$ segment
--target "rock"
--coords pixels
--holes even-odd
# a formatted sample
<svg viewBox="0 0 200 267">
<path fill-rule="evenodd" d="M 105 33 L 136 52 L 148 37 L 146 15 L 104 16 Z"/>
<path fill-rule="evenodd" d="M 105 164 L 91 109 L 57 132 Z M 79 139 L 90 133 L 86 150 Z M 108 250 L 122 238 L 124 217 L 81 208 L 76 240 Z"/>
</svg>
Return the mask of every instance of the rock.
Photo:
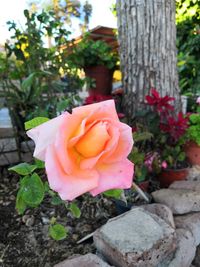
<svg viewBox="0 0 200 267">
<path fill-rule="evenodd" d="M 62 262 L 55 265 L 53 266 L 56 267 L 109 267 L 110 265 L 105 262 L 97 256 L 93 254 L 89 253 L 83 256 L 76 257 L 72 259 L 66 260 Z"/>
<path fill-rule="evenodd" d="M 200 243 L 200 213 L 191 213 L 193 214 L 189 214 L 182 216 L 175 216 L 175 224 L 177 228 L 180 228 L 188 230 L 192 233 L 195 241 L 195 245 L 198 246 Z"/>
<path fill-rule="evenodd" d="M 184 189 L 162 189 L 152 193 L 153 199 L 154 197 L 155 202 L 161 203 L 166 205 L 172 210 L 173 214 L 183 214 L 188 213 L 194 211 L 200 211 L 200 193 L 196 191 L 192 190 Z"/>
<path fill-rule="evenodd" d="M 25 152 L 27 153 L 23 153 L 19 154 L 21 155 L 21 160 L 27 162 L 31 162 L 33 160 L 33 156 L 32 152 Z"/>
<path fill-rule="evenodd" d="M 189 169 L 189 171 L 188 175 L 187 180 L 192 181 L 200 181 L 200 166 L 198 165 L 193 165 L 195 166 L 191 166 L 193 167 Z"/>
<path fill-rule="evenodd" d="M 50 219 L 46 217 L 42 217 L 41 219 L 43 224 L 49 224 L 50 220 Z"/>
<path fill-rule="evenodd" d="M 194 238 L 191 232 L 187 230 L 183 229 L 178 229 L 176 230 L 178 242 L 177 245 L 177 249 L 174 258 L 170 263 L 168 266 L 169 267 L 190 267 L 191 264 L 195 256 L 196 249 L 195 242 Z"/>
<path fill-rule="evenodd" d="M 25 224 L 25 225 L 29 227 L 32 226 L 33 226 L 35 219 L 34 221 L 34 216 L 26 215 L 25 214 L 22 218 L 22 220 Z"/>
<path fill-rule="evenodd" d="M 186 189 L 196 191 L 200 193 L 200 181 L 176 181 L 172 183 L 169 187 L 171 189 Z"/>
<path fill-rule="evenodd" d="M 21 151 L 24 152 L 33 152 L 33 151 L 35 147 L 35 145 L 33 141 L 31 140 L 27 140 L 29 141 L 25 141 L 21 142 L 20 146 L 21 144 Z"/>
<path fill-rule="evenodd" d="M 77 234 L 72 234 L 72 238 L 75 242 L 76 241 L 79 239 L 79 235 Z"/>
<path fill-rule="evenodd" d="M 15 138 L 14 137 L 12 138 L 4 138 L 0 139 L 0 149 L 1 153 L 4 152 L 8 152 L 17 150 L 17 146 Z"/>
<path fill-rule="evenodd" d="M 17 151 L 13 152 L 8 152 L 0 154 L 0 166 L 11 165 L 18 163 L 20 161 L 19 159 L 19 155 Z"/>
<path fill-rule="evenodd" d="M 146 210 L 151 213 L 155 214 L 162 219 L 167 223 L 173 228 L 175 228 L 174 220 L 172 212 L 167 206 L 162 204 L 155 203 L 153 204 L 149 204 L 141 206 L 144 210 Z"/>
<path fill-rule="evenodd" d="M 97 249 L 109 262 L 118 267 L 122 267 L 135 266 L 140 267 L 155 266 L 165 258 L 169 257 L 172 254 L 176 247 L 176 241 L 175 230 L 171 227 L 163 220 L 156 215 L 144 210 L 143 208 L 135 208 L 130 211 L 112 219 L 94 233 L 94 242 Z"/>
<path fill-rule="evenodd" d="M 26 226 L 30 227 L 34 225 L 34 221 L 35 221 L 33 216 L 29 217 L 31 218 L 28 218 L 25 224 L 26 224 Z"/>
</svg>

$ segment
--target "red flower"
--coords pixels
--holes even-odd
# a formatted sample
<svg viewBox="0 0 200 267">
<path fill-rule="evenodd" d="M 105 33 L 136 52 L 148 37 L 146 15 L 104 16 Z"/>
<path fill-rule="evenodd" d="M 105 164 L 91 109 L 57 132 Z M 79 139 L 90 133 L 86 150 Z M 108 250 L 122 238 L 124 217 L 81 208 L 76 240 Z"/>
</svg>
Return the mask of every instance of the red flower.
<svg viewBox="0 0 200 267">
<path fill-rule="evenodd" d="M 89 96 L 85 99 L 85 103 L 83 103 L 87 105 L 90 104 L 97 103 L 103 101 L 112 99 L 114 98 L 110 95 L 108 95 L 94 94 Z"/>
<path fill-rule="evenodd" d="M 138 128 L 137 130 L 137 127 L 132 127 L 132 133 L 137 132 Z"/>
<path fill-rule="evenodd" d="M 172 138 L 176 141 L 183 135 L 188 127 L 188 116 L 184 117 L 182 112 L 179 112 L 177 119 L 173 118 L 175 117 L 169 116 L 167 118 L 167 122 L 165 123 L 160 123 L 160 129 L 164 132 L 169 133 Z"/>
<path fill-rule="evenodd" d="M 168 102 L 175 100 L 175 98 L 167 96 L 161 97 L 160 96 L 156 89 L 152 88 L 150 94 L 151 92 L 151 95 L 147 95 L 145 98 L 147 102 L 150 106 L 154 106 L 157 112 L 161 112 L 169 110 L 174 110 L 174 107 Z"/>
</svg>

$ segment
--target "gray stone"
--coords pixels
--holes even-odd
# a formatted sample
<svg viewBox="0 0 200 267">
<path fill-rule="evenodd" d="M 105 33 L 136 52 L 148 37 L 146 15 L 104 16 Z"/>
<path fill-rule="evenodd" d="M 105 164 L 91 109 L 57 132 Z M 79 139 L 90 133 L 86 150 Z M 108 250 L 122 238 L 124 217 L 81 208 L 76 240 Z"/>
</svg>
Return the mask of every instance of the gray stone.
<svg viewBox="0 0 200 267">
<path fill-rule="evenodd" d="M 176 181 L 172 183 L 169 188 L 172 189 L 187 189 L 199 192 L 200 194 L 200 181 Z"/>
<path fill-rule="evenodd" d="M 0 138 L 14 137 L 14 129 L 12 128 L 4 127 L 0 127 Z"/>
<path fill-rule="evenodd" d="M 81 256 L 80 256 L 70 259 L 64 261 L 53 266 L 56 267 L 109 267 L 110 265 L 105 262 L 97 256 L 93 254 L 89 253 L 88 254 Z"/>
<path fill-rule="evenodd" d="M 0 139 L 0 153 L 5 152 L 15 151 L 17 150 L 17 146 L 15 138 L 2 138 L 4 139 Z"/>
<path fill-rule="evenodd" d="M 179 228 L 186 229 L 190 231 L 193 235 L 195 241 L 195 245 L 198 246 L 200 243 L 200 213 L 192 213 L 190 214 L 189 214 L 181 216 L 175 216 L 174 218 L 176 227 Z"/>
<path fill-rule="evenodd" d="M 198 165 L 193 165 L 195 166 L 191 166 L 193 167 L 189 169 L 189 174 L 188 172 L 187 180 L 194 181 L 200 181 L 200 166 Z"/>
<path fill-rule="evenodd" d="M 200 193 L 193 190 L 183 189 L 162 189 L 152 193 L 153 199 L 154 197 L 155 202 L 161 203 L 166 205 L 172 210 L 173 214 L 183 214 L 188 213 L 194 211 L 200 211 Z"/>
<path fill-rule="evenodd" d="M 157 203 L 153 203 L 155 204 L 149 204 L 140 206 L 145 210 L 146 210 L 151 213 L 155 214 L 165 221 L 167 223 L 173 228 L 175 228 L 174 220 L 172 212 L 169 207 L 168 207 L 165 205 Z"/>
<path fill-rule="evenodd" d="M 30 162 L 33 160 L 33 153 L 29 152 L 25 152 L 27 153 L 23 153 L 19 154 L 21 155 L 21 161 Z"/>
<path fill-rule="evenodd" d="M 168 266 L 169 267 L 190 267 L 191 264 L 195 256 L 196 249 L 195 242 L 194 238 L 191 232 L 185 229 L 177 229 L 176 232 L 178 241 L 177 245 L 177 249 L 173 259 Z"/>
<path fill-rule="evenodd" d="M 21 151 L 24 152 L 33 152 L 35 145 L 33 141 L 31 140 L 27 140 L 29 141 L 25 141 L 21 142 Z"/>
<path fill-rule="evenodd" d="M 155 266 L 165 258 L 172 254 L 176 247 L 176 239 L 175 230 L 171 227 L 163 220 L 156 215 L 144 210 L 143 208 L 135 208 L 130 211 L 110 220 L 93 234 L 94 242 L 97 249 L 109 262 L 118 267 L 129 267 L 136 266 L 138 267 Z"/>
<path fill-rule="evenodd" d="M 19 156 L 18 152 L 11 152 L 7 153 L 4 153 L 0 154 L 0 166 L 11 165 L 19 162 Z"/>
</svg>

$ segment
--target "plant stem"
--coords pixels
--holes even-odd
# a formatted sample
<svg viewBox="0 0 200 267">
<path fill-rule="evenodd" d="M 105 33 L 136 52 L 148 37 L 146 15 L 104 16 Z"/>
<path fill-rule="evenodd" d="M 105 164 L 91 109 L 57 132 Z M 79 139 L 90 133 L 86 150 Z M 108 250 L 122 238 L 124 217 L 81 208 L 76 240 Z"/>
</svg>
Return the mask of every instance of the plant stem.
<svg viewBox="0 0 200 267">
<path fill-rule="evenodd" d="M 151 201 L 149 199 L 141 189 L 133 182 L 132 186 L 134 187 L 134 188 L 139 194 L 143 199 L 149 203 Z"/>
</svg>

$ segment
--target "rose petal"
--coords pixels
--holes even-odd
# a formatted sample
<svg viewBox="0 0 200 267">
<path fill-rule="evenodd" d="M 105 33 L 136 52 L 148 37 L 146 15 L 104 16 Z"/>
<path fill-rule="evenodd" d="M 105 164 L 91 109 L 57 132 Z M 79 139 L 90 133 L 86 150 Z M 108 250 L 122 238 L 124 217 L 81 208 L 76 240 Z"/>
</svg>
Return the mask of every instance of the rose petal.
<svg viewBox="0 0 200 267">
<path fill-rule="evenodd" d="M 68 149 L 68 147 L 69 141 L 74 134 L 80 126 L 82 121 L 82 120 L 79 116 L 73 115 L 73 117 L 70 113 L 70 115 L 60 126 L 59 130 L 56 136 L 55 143 L 55 149 L 57 153 L 60 162 L 65 172 L 69 174 L 72 173 L 73 169 L 76 168 L 77 162 L 77 155 L 76 151 L 73 150 L 75 149 Z"/>
<path fill-rule="evenodd" d="M 98 186 L 94 189 L 89 192 L 94 196 L 95 196 L 100 193 L 111 189 L 126 189 L 131 187 L 132 183 L 134 170 L 133 171 L 134 167 L 133 163 L 126 159 L 125 161 L 109 164 L 98 164 L 96 168 L 100 176 L 99 178 L 99 182 Z"/>
<path fill-rule="evenodd" d="M 108 141 L 105 148 L 100 154 L 95 157 L 93 157 L 86 159 L 83 158 L 80 163 L 80 168 L 83 169 L 89 169 L 94 168 L 99 159 L 102 160 L 104 159 L 104 154 L 106 158 L 109 155 L 113 153 L 113 150 L 115 150 L 118 143 L 119 135 L 119 129 L 113 126 L 112 128 L 112 126 L 108 128 L 108 133 L 110 137 L 110 141 L 109 139 Z"/>
<path fill-rule="evenodd" d="M 46 158 L 45 165 L 50 188 L 56 191 L 60 196 L 63 200 L 70 200 L 70 201 L 83 194 L 91 190 L 97 186 L 98 185 L 98 181 L 99 175 L 97 171 L 93 170 L 83 170 L 77 169 L 70 175 L 64 172 L 64 171 L 61 164 L 60 163 L 56 153 L 55 149 L 53 145 L 49 146 L 46 152 Z"/>
<path fill-rule="evenodd" d="M 87 158 L 98 156 L 97 155 L 102 152 L 105 147 L 106 142 L 108 141 L 110 137 L 107 131 L 107 127 L 105 123 L 101 122 L 100 122 L 96 124 L 82 137 L 75 146 L 76 150 L 84 157 Z"/>
<path fill-rule="evenodd" d="M 112 154 L 108 154 L 110 155 L 104 157 L 103 160 L 105 162 L 110 163 L 120 161 L 122 160 L 128 156 L 132 149 L 133 144 L 132 131 L 131 127 L 125 124 L 120 122 L 120 126 L 119 127 L 120 133 L 119 137 L 118 144 L 115 150 L 112 151 Z"/>
<path fill-rule="evenodd" d="M 65 112 L 65 113 L 57 117 L 38 126 L 28 131 L 27 130 L 27 134 L 35 143 L 35 148 L 33 156 L 39 159 L 44 161 L 45 159 L 45 155 L 47 147 L 54 142 L 55 138 L 55 137 L 60 126 L 63 122 L 63 121 L 67 119 L 70 114 L 67 112 Z"/>
<path fill-rule="evenodd" d="M 97 103 L 79 107 L 73 109 L 73 113 L 71 114 L 76 114 L 81 116 L 83 118 L 90 116 L 90 119 L 91 121 L 99 119 L 108 118 L 113 119 L 119 121 L 115 106 L 115 104 L 114 100 L 109 100 L 105 101 Z"/>
</svg>

